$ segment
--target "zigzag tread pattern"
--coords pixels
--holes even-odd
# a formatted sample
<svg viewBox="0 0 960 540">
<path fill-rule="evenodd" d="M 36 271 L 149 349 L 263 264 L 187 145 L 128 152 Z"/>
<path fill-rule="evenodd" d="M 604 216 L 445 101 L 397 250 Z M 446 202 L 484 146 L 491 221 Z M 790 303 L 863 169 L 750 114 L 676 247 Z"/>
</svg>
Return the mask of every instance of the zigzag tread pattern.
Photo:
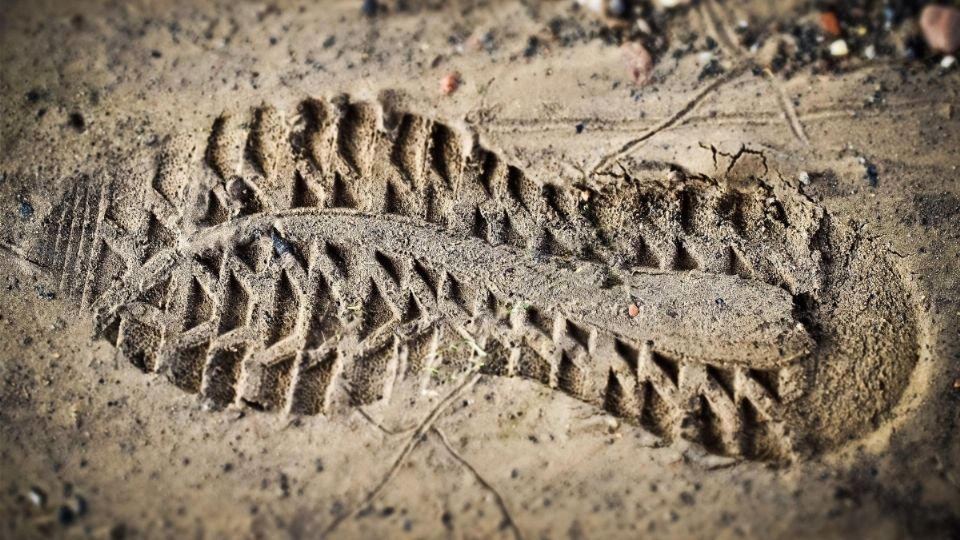
<svg viewBox="0 0 960 540">
<path fill-rule="evenodd" d="M 778 344 L 782 359 L 711 357 L 708 352 L 687 356 L 656 332 L 620 332 L 603 319 L 592 320 L 534 290 L 552 285 L 483 277 L 512 270 L 501 256 L 552 269 L 546 275 L 571 276 L 585 269 L 597 274 L 593 288 L 630 292 L 634 277 L 682 288 L 689 276 L 717 276 L 739 287 L 794 291 L 816 289 L 819 267 L 795 254 L 785 235 L 792 210 L 770 203 L 763 189 L 736 190 L 703 178 L 649 182 L 625 181 L 607 190 L 584 186 L 573 188 L 535 181 L 466 134 L 431 119 L 340 98 L 304 101 L 290 120 L 269 105 L 238 115 L 223 114 L 211 126 L 199 181 L 178 179 L 175 166 L 159 166 L 149 183 L 146 208 L 131 210 L 104 203 L 103 190 L 137 192 L 129 186 L 108 186 L 97 192 L 90 181 L 68 195 L 50 232 L 56 243 L 48 263 L 61 273 L 64 286 L 96 312 L 101 335 L 142 370 L 163 373 L 185 391 L 197 393 L 216 408 L 241 405 L 300 414 L 318 414 L 386 399 L 404 381 L 425 387 L 474 368 L 491 375 L 532 379 L 636 423 L 669 441 L 678 437 L 697 441 L 713 452 L 756 459 L 782 459 L 792 453 L 792 436 L 784 421 L 784 407 L 802 394 L 806 346 L 796 340 Z M 483 252 L 470 262 L 486 274 L 405 244 L 402 236 L 377 246 L 377 237 L 352 234 L 363 221 L 380 224 L 384 238 L 393 230 L 423 230 L 437 251 Z"/>
</svg>

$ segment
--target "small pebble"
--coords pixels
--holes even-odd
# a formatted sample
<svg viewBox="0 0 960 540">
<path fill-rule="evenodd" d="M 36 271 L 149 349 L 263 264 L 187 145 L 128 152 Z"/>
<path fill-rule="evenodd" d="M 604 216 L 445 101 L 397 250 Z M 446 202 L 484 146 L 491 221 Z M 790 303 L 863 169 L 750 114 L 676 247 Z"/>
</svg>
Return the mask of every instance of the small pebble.
<svg viewBox="0 0 960 540">
<path fill-rule="evenodd" d="M 940 53 L 951 54 L 960 49 L 960 9 L 938 5 L 928 5 L 923 9 L 920 19 L 920 25 L 925 39 L 930 48 Z"/>
<path fill-rule="evenodd" d="M 440 90 L 443 95 L 448 96 L 452 95 L 459 87 L 461 80 L 461 76 L 459 72 L 454 72 L 443 77 L 440 82 Z"/>
<path fill-rule="evenodd" d="M 877 187 L 879 178 L 878 172 L 876 166 L 868 162 L 865 166 L 865 177 L 871 187 Z"/>
<path fill-rule="evenodd" d="M 594 13 L 602 15 L 604 12 L 604 0 L 577 0 L 577 4 L 581 5 L 588 10 Z"/>
<path fill-rule="evenodd" d="M 609 15 L 619 18 L 623 18 L 627 15 L 628 7 L 626 0 L 609 0 L 608 5 L 608 11 Z"/>
<path fill-rule="evenodd" d="M 86 122 L 82 114 L 78 112 L 74 112 L 69 114 L 68 119 L 68 124 L 73 128 L 80 132 L 85 131 L 86 127 Z"/>
<path fill-rule="evenodd" d="M 669 9 L 689 4 L 691 0 L 656 0 L 657 6 L 663 9 Z"/>
<path fill-rule="evenodd" d="M 869 60 L 876 59 L 876 50 L 875 46 L 871 44 L 865 47 L 864 52 L 864 57 Z"/>
<path fill-rule="evenodd" d="M 798 178 L 799 180 L 802 185 L 809 185 L 810 183 L 810 176 L 808 172 L 803 171 L 799 174 Z"/>
<path fill-rule="evenodd" d="M 849 55 L 849 48 L 845 40 L 840 39 L 832 42 L 829 47 L 830 54 L 835 57 L 843 57 Z"/>
<path fill-rule="evenodd" d="M 378 10 L 378 2 L 375 0 L 363 0 L 361 10 L 364 15 L 370 17 L 375 16 Z"/>
<path fill-rule="evenodd" d="M 643 45 L 638 42 L 626 42 L 621 47 L 622 56 L 628 72 L 631 78 L 637 86 L 644 86 L 649 80 L 650 75 L 653 69 L 653 58 Z"/>
<path fill-rule="evenodd" d="M 45 506 L 47 499 L 46 493 L 39 488 L 34 486 L 30 490 L 28 496 L 30 502 L 36 506 L 41 507 Z"/>
<path fill-rule="evenodd" d="M 635 318 L 640 314 L 640 310 L 638 306 L 636 304 L 632 303 L 628 306 L 628 314 L 631 318 Z"/>
<path fill-rule="evenodd" d="M 942 58 L 940 65 L 944 69 L 948 69 L 952 67 L 956 62 L 956 57 L 951 55 L 947 55 Z"/>
<path fill-rule="evenodd" d="M 830 11 L 820 13 L 820 23 L 825 32 L 834 36 L 839 36 L 841 32 L 839 22 L 836 15 Z"/>
<path fill-rule="evenodd" d="M 637 18 L 636 22 L 636 26 L 637 30 L 644 34 L 648 35 L 652 34 L 652 28 L 646 20 L 642 18 Z"/>
<path fill-rule="evenodd" d="M 22 219 L 30 219 L 34 213 L 34 209 L 30 203 L 26 201 L 20 201 L 19 208 L 19 214 Z"/>
<path fill-rule="evenodd" d="M 530 58 L 536 55 L 538 49 L 540 45 L 540 39 L 536 36 L 532 35 L 528 37 L 526 47 L 524 48 L 523 55 L 526 58 Z"/>
<path fill-rule="evenodd" d="M 284 254 L 293 253 L 293 249 L 289 242 L 276 231 L 274 230 L 271 234 L 274 251 L 277 256 L 281 258 Z"/>
<path fill-rule="evenodd" d="M 57 515 L 58 521 L 63 525 L 69 525 L 73 524 L 76 520 L 76 514 L 74 510 L 70 507 L 66 505 L 62 505 L 59 509 Z"/>
</svg>

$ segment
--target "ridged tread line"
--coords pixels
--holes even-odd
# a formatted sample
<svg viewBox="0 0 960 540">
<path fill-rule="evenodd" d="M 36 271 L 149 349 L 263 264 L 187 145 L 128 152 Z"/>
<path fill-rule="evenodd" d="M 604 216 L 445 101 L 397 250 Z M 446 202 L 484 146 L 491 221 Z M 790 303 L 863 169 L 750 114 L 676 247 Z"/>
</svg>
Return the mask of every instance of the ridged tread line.
<svg viewBox="0 0 960 540">
<path fill-rule="evenodd" d="M 667 438 L 682 436 L 704 442 L 720 453 L 743 453 L 770 446 L 741 441 L 744 423 L 759 420 L 778 430 L 778 396 L 757 382 L 751 371 L 733 367 L 725 387 L 704 366 L 680 365 L 667 374 L 646 345 L 599 351 L 573 322 L 545 333 L 495 320 L 480 307 L 492 291 L 468 291 L 449 273 L 435 268 L 436 279 L 424 279 L 411 260 L 385 268 L 381 259 L 391 254 L 366 253 L 383 272 L 366 276 L 358 265 L 330 256 L 330 246 L 288 246 L 280 256 L 283 279 L 290 282 L 289 306 L 272 305 L 259 291 L 274 290 L 257 271 L 271 252 L 277 252 L 276 239 L 259 238 L 260 263 L 238 251 L 220 254 L 222 261 L 215 273 L 195 261 L 176 271 L 160 300 L 116 302 L 125 295 L 88 295 L 105 314 L 103 327 L 112 331 L 116 346 L 147 371 L 169 370 L 175 383 L 189 391 L 202 393 L 219 407 L 245 402 L 259 407 L 304 413 L 326 412 L 339 400 L 355 405 L 389 396 L 393 382 L 411 374 L 432 374 L 444 339 L 460 335 L 450 321 L 475 319 L 487 334 L 477 348 L 495 350 L 499 366 L 484 366 L 489 373 L 532 378 L 651 427 Z M 214 122 L 203 159 L 219 180 L 207 190 L 198 209 L 176 203 L 153 183 L 154 200 L 143 221 L 148 240 L 140 264 L 144 269 L 171 249 L 172 222 L 180 218 L 187 233 L 222 224 L 232 218 L 292 207 L 342 208 L 420 218 L 442 227 L 445 232 L 563 257 L 585 257 L 605 263 L 734 274 L 788 286 L 772 269 L 791 257 L 773 250 L 762 258 L 746 249 L 761 235 L 778 234 L 754 225 L 778 227 L 778 220 L 748 196 L 705 185 L 676 191 L 659 187 L 633 194 L 641 215 L 635 224 L 608 222 L 591 207 L 591 198 L 604 196 L 587 188 L 577 197 L 563 196 L 551 185 L 539 186 L 485 148 L 457 143 L 457 131 L 417 115 L 403 114 L 397 130 L 387 134 L 379 128 L 376 108 L 342 99 L 307 101 L 301 106 L 296 128 L 291 131 L 277 111 L 266 106 L 241 117 L 223 115 Z M 58 221 L 54 254 L 75 254 L 90 245 L 107 213 L 98 208 L 92 227 L 88 192 L 73 195 L 74 207 L 65 206 Z M 358 319 L 326 338 L 303 350 L 311 323 L 330 314 L 314 314 L 306 284 L 322 284 L 330 305 L 359 306 L 382 317 L 371 324 Z M 235 327 L 220 335 L 222 310 L 228 282 L 239 284 L 247 295 L 247 321 L 264 321 L 282 311 L 296 311 L 296 320 L 279 329 L 263 322 Z M 361 347 L 344 358 L 337 345 L 355 327 L 364 333 Z M 187 329 L 178 329 L 188 312 L 205 318 Z M 63 262 L 65 284 L 67 266 L 86 266 L 90 248 L 79 263 Z M 151 271 L 131 278 L 145 288 Z M 777 438 L 788 454 L 789 438 L 782 432 Z M 265 335 L 272 335 L 270 347 L 259 346 Z M 309 254 L 307 266 L 292 251 Z M 600 251 L 574 248 L 599 243 Z M 146 332 L 148 348 L 135 346 Z M 623 350 L 636 351 L 636 357 L 624 357 Z M 607 231 L 623 232 L 616 240 Z M 410 311 L 420 316 L 403 320 Z"/>
</svg>

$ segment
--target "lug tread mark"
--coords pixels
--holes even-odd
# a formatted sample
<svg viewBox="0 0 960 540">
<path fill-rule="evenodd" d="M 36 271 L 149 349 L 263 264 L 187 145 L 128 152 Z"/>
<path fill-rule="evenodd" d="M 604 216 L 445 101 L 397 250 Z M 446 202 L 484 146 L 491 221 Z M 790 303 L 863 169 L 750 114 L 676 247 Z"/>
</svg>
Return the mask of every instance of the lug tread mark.
<svg viewBox="0 0 960 540">
<path fill-rule="evenodd" d="M 804 291 L 819 290 L 822 268 L 786 234 L 796 210 L 770 198 L 766 187 L 734 187 L 700 179 L 669 180 L 674 170 L 649 183 L 627 177 L 607 188 L 571 188 L 539 182 L 449 126 L 421 116 L 404 114 L 385 131 L 374 105 L 342 98 L 303 101 L 289 130 L 281 113 L 266 104 L 245 114 L 223 114 L 213 122 L 202 161 L 219 183 L 194 189 L 162 157 L 153 178 L 145 182 L 147 209 L 121 212 L 111 190 L 130 191 L 129 185 L 94 190 L 89 182 L 77 182 L 54 213 L 49 228 L 52 241 L 43 261 L 57 274 L 61 289 L 96 310 L 99 332 L 142 370 L 166 372 L 174 383 L 221 408 L 244 403 L 259 408 L 309 415 L 388 399 L 398 381 L 411 378 L 424 389 L 436 381 L 438 370 L 463 371 L 479 363 L 483 373 L 532 379 L 632 421 L 669 440 L 681 437 L 697 441 L 713 452 L 757 459 L 784 459 L 794 452 L 787 407 L 804 396 L 802 354 L 781 365 L 754 367 L 708 358 L 689 358 L 659 343 L 656 329 L 648 341 L 610 327 L 629 323 L 588 320 L 544 300 L 549 282 L 508 288 L 492 276 L 424 256 L 409 244 L 362 242 L 346 229 L 312 231 L 306 239 L 283 235 L 284 220 L 329 215 L 418 224 L 455 250 L 464 243 L 510 257 L 510 272 L 535 258 L 559 266 L 592 268 L 667 277 L 702 275 Z M 225 231 L 213 245 L 203 245 L 205 231 Z M 613 281 L 596 284 L 597 297 L 620 286 Z M 198 220 L 199 233 L 185 226 L 185 215 Z M 180 201 L 184 193 L 198 194 L 195 201 Z M 145 245 L 137 246 L 131 237 L 146 237 Z"/>
</svg>

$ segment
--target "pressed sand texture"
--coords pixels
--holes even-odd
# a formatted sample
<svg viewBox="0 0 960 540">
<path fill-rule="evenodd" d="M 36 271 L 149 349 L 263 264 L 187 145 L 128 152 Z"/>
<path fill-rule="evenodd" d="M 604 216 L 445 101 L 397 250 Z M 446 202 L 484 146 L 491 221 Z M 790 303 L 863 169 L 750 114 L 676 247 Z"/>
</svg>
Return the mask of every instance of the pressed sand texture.
<svg viewBox="0 0 960 540">
<path fill-rule="evenodd" d="M 149 2 L 118 6 L 16 3 L 2 22 L 2 190 L 3 307 L 0 346 L 0 531 L 13 537 L 165 537 L 185 535 L 260 537 L 630 537 L 645 533 L 674 537 L 757 536 L 950 536 L 960 528 L 957 318 L 957 75 L 931 60 L 906 63 L 891 56 L 827 65 L 784 54 L 778 29 L 807 8 L 707 2 L 648 14 L 642 34 L 563 3 L 380 7 L 370 16 L 355 2 L 260 6 Z M 640 87 L 624 67 L 619 43 L 636 39 L 657 60 Z M 738 19 L 763 30 L 757 47 L 744 47 Z M 438 80 L 457 72 L 458 87 L 438 93 Z"/>
</svg>

